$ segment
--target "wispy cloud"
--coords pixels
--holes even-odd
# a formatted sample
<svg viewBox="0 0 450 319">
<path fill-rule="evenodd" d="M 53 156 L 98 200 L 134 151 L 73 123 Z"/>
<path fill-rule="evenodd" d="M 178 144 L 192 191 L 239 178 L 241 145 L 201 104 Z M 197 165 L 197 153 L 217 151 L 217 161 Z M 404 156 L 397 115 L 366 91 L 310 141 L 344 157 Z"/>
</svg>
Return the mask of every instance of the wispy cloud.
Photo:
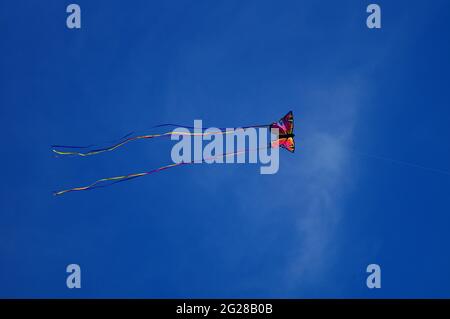
<svg viewBox="0 0 450 319">
<path fill-rule="evenodd" d="M 346 150 L 351 142 L 355 125 L 358 120 L 358 112 L 360 108 L 362 90 L 360 82 L 350 76 L 335 83 L 322 84 L 321 89 L 306 88 L 303 92 L 304 105 L 310 106 L 304 114 L 304 119 L 298 118 L 297 121 L 302 128 L 299 135 L 298 147 L 302 157 L 298 164 L 292 171 L 293 178 L 297 185 L 301 185 L 301 194 L 296 186 L 290 190 L 290 194 L 295 200 L 294 210 L 298 211 L 296 218 L 297 231 L 296 238 L 298 244 L 292 260 L 288 266 L 288 276 L 293 288 L 298 288 L 303 283 L 313 282 L 321 278 L 338 250 L 336 235 L 336 230 L 342 215 L 342 199 L 356 177 L 350 168 L 350 159 Z"/>
</svg>

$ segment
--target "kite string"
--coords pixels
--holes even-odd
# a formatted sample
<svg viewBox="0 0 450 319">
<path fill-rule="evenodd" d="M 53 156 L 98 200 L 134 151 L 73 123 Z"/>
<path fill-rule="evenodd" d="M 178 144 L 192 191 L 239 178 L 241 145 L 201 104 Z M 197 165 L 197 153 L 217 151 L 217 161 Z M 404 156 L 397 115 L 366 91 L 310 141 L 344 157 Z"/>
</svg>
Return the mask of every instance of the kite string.
<svg viewBox="0 0 450 319">
<path fill-rule="evenodd" d="M 392 163 L 400 165 L 408 166 L 408 167 L 420 169 L 441 174 L 450 175 L 450 171 L 449 171 L 442 169 L 430 167 L 414 163 L 396 159 L 384 156 L 375 155 L 362 152 L 352 149 L 348 148 L 349 152 L 365 157 Z"/>
<path fill-rule="evenodd" d="M 54 196 L 62 195 L 69 192 L 89 190 L 97 188 L 109 186 L 119 182 L 121 182 L 148 175 L 164 170 L 183 165 L 187 165 L 197 163 L 193 160 L 189 162 L 180 162 L 167 165 L 145 172 L 105 178 L 100 179 L 86 186 L 72 188 L 54 192 Z M 203 159 L 200 163 L 204 163 L 220 158 L 237 155 L 245 153 L 254 151 L 258 151 L 262 149 L 266 149 L 271 148 L 271 145 L 266 145 L 268 146 L 250 149 L 246 149 L 234 152 L 230 152 L 218 155 Z M 108 184 L 102 184 L 108 182 L 112 182 Z"/>
</svg>

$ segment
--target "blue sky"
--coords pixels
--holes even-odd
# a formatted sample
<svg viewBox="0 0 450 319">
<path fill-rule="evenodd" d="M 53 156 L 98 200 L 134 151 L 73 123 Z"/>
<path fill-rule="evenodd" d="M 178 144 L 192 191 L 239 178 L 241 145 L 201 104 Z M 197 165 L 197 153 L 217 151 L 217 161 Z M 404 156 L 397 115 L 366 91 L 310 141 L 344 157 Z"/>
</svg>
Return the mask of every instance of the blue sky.
<svg viewBox="0 0 450 319">
<path fill-rule="evenodd" d="M 67 1 L 2 1 L 0 5 L 0 118 L 3 136 L 0 224 L 0 297 L 286 297 L 290 298 L 353 297 L 450 297 L 450 257 L 448 246 L 450 239 L 450 176 L 395 161 L 450 171 L 449 55 L 448 24 L 450 12 L 449 1 L 376 1 L 382 7 L 382 30 L 369 30 L 365 25 L 367 1 L 348 0 L 319 2 L 311 1 L 153 1 L 77 1 L 82 11 L 82 29 L 70 30 L 65 27 Z M 112 140 L 132 131 L 147 131 L 153 125 L 168 122 L 191 124 L 194 119 L 202 119 L 205 126 L 236 126 L 274 121 L 291 109 L 296 121 L 297 153 L 281 152 L 280 171 L 274 175 L 259 175 L 259 165 L 197 165 L 179 168 L 96 191 L 76 193 L 54 198 L 52 191 L 112 175 L 144 171 L 170 162 L 171 141 L 146 141 L 130 145 L 124 150 L 88 158 L 54 158 L 49 146 L 56 143 L 86 144 Z M 366 286 L 366 266 L 372 263 L 381 264 L 383 288 L 370 291 Z M 65 267 L 74 262 L 82 268 L 82 289 L 67 290 Z"/>
</svg>

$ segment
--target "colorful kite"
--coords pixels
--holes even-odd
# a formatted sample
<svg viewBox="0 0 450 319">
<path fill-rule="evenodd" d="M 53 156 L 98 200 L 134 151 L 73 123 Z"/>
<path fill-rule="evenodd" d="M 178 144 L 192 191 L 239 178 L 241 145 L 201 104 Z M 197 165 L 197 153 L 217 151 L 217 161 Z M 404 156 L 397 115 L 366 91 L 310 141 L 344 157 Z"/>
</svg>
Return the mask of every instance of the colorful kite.
<svg viewBox="0 0 450 319">
<path fill-rule="evenodd" d="M 279 121 L 270 125 L 270 129 L 278 129 L 279 131 L 278 139 L 272 142 L 272 147 L 281 147 L 286 149 L 291 152 L 294 152 L 295 148 L 294 137 L 295 136 L 293 132 L 294 126 L 293 114 L 291 110 Z"/>
<path fill-rule="evenodd" d="M 282 118 L 277 122 L 269 124 L 248 126 L 233 130 L 220 128 L 218 132 L 209 132 L 193 133 L 187 132 L 171 131 L 164 133 L 133 136 L 127 135 L 112 145 L 105 147 L 96 147 L 96 145 L 82 146 L 52 145 L 53 152 L 61 156 L 89 156 L 116 150 L 116 149 L 136 140 L 157 138 L 175 135 L 200 136 L 215 135 L 223 135 L 232 133 L 249 128 L 261 128 L 266 127 L 270 129 L 278 129 L 278 134 L 277 139 L 271 142 L 271 144 L 263 148 L 272 148 L 281 147 L 293 153 L 295 149 L 294 136 L 293 130 L 294 126 L 293 114 L 291 110 Z M 121 182 L 148 175 L 178 166 L 194 164 L 194 161 L 174 163 L 145 172 L 105 178 L 100 179 L 86 186 L 73 188 L 54 192 L 54 195 L 61 195 L 70 192 L 88 190 L 109 186 L 116 183 Z M 203 159 L 201 163 L 218 158 L 232 156 L 261 149 L 261 147 L 256 149 L 247 149 L 239 151 L 221 154 L 210 158 Z M 155 127 L 162 127 L 173 126 L 191 129 L 195 129 L 195 127 L 172 124 L 163 124 Z"/>
</svg>

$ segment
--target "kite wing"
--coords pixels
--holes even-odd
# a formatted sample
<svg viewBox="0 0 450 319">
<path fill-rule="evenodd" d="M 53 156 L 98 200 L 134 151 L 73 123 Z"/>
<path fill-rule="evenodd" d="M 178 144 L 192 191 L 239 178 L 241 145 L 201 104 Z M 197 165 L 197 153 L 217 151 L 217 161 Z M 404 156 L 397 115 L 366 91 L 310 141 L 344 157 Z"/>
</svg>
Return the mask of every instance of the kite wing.
<svg viewBox="0 0 450 319">
<path fill-rule="evenodd" d="M 294 139 L 291 137 L 287 138 L 282 138 L 278 140 L 278 146 L 284 148 L 293 153 L 295 150 L 295 146 Z"/>
<path fill-rule="evenodd" d="M 282 118 L 277 122 L 272 123 L 270 126 L 271 130 L 273 128 L 278 128 L 279 130 L 279 135 L 284 135 L 293 134 L 294 125 L 293 118 L 293 114 L 291 110 L 289 113 L 288 113 Z"/>
</svg>

